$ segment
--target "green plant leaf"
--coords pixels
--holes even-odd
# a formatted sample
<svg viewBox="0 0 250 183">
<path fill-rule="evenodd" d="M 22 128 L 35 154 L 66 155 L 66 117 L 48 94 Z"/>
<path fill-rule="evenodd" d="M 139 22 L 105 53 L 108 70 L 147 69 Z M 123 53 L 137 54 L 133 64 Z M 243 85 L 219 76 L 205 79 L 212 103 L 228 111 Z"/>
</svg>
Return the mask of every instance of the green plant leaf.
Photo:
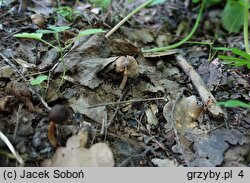
<svg viewBox="0 0 250 183">
<path fill-rule="evenodd" d="M 199 3 L 201 1 L 199 0 L 192 0 L 192 3 Z"/>
<path fill-rule="evenodd" d="M 36 33 L 48 34 L 52 34 L 56 32 L 52 30 L 43 29 L 39 29 L 41 30 L 37 30 Z"/>
<path fill-rule="evenodd" d="M 58 33 L 61 32 L 65 31 L 66 30 L 70 29 L 70 27 L 68 26 L 54 26 L 50 25 L 52 26 L 48 26 L 48 29 L 50 29 Z"/>
<path fill-rule="evenodd" d="M 107 9 L 110 5 L 111 4 L 111 0 L 91 0 L 89 1 L 97 6 L 101 6 L 99 7 L 106 8 Z"/>
<path fill-rule="evenodd" d="M 131 3 L 135 0 L 127 0 L 128 3 Z"/>
<path fill-rule="evenodd" d="M 69 15 L 73 13 L 73 9 L 71 7 L 67 6 L 60 6 L 62 7 L 56 8 L 56 10 L 60 15 L 65 16 Z"/>
<path fill-rule="evenodd" d="M 220 58 L 226 61 L 233 62 L 246 62 L 244 63 L 248 62 L 248 60 L 234 57 L 230 56 L 222 55 L 218 55 L 218 58 Z"/>
<path fill-rule="evenodd" d="M 226 101 L 218 102 L 215 104 L 227 107 L 237 107 L 250 108 L 250 104 L 248 104 L 244 102 L 237 100 L 228 100 Z"/>
<path fill-rule="evenodd" d="M 225 29 L 230 33 L 235 32 L 233 33 L 238 33 L 240 30 L 243 24 L 244 18 L 244 6 L 241 0 L 227 0 L 227 3 L 223 11 L 222 16 L 222 24 Z"/>
<path fill-rule="evenodd" d="M 32 39 L 41 40 L 43 35 L 42 33 L 29 33 L 24 32 L 24 33 L 16 34 L 13 36 L 17 38 L 21 38 Z"/>
<path fill-rule="evenodd" d="M 71 22 L 72 21 L 74 16 L 77 12 L 78 11 L 74 11 L 71 7 L 67 6 L 62 6 L 58 8 L 56 8 L 56 11 L 67 20 Z"/>
<path fill-rule="evenodd" d="M 232 48 L 231 51 L 235 54 L 241 56 L 246 59 L 250 62 L 250 55 L 246 52 L 240 50 L 236 48 Z"/>
<path fill-rule="evenodd" d="M 46 75 L 41 75 L 37 76 L 34 80 L 33 78 L 30 82 L 30 84 L 33 86 L 41 85 L 45 80 L 48 80 L 48 76 Z"/>
<path fill-rule="evenodd" d="M 248 64 L 248 61 L 247 60 L 234 57 L 222 55 L 219 55 L 218 58 L 223 59 L 223 61 L 227 63 L 228 64 L 239 67 L 239 66 L 243 66 Z"/>
<path fill-rule="evenodd" d="M 206 0 L 206 7 L 210 7 L 221 2 L 221 0 Z M 202 0 L 192 0 L 192 3 L 196 4 L 194 3 L 198 3 Z"/>
<path fill-rule="evenodd" d="M 152 6 L 162 4 L 166 2 L 166 0 L 155 0 L 149 5 Z"/>
<path fill-rule="evenodd" d="M 247 62 L 246 64 L 248 69 L 250 69 L 250 62 Z"/>
<path fill-rule="evenodd" d="M 35 31 L 38 33 L 48 34 L 52 34 L 62 32 L 71 28 L 68 26 L 57 26 L 51 25 L 47 27 L 49 28 L 47 29 L 43 29 Z"/>
<path fill-rule="evenodd" d="M 48 34 L 52 34 L 62 32 L 71 28 L 68 26 L 48 26 L 48 29 L 43 29 L 35 31 L 38 33 Z"/>
<path fill-rule="evenodd" d="M 78 37 L 82 37 L 88 35 L 100 33 L 106 32 L 102 29 L 88 29 L 86 30 L 80 31 L 78 35 Z"/>
<path fill-rule="evenodd" d="M 224 51 L 231 51 L 231 48 L 223 47 L 214 47 L 211 49 L 215 50 Z"/>
</svg>

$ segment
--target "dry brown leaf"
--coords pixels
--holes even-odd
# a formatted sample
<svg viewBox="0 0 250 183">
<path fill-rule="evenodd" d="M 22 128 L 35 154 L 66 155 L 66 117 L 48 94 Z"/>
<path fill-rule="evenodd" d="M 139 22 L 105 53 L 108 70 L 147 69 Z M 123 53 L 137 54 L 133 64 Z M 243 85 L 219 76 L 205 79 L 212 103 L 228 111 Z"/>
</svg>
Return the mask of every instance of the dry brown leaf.
<svg viewBox="0 0 250 183">
<path fill-rule="evenodd" d="M 104 143 L 100 143 L 94 144 L 91 148 L 87 149 L 83 147 L 86 144 L 87 140 L 87 132 L 81 132 L 77 135 L 73 136 L 69 138 L 67 142 L 66 147 L 59 147 L 53 157 L 42 162 L 42 166 L 63 167 L 111 167 L 115 165 L 114 161 L 113 154 L 108 145 Z"/>
<path fill-rule="evenodd" d="M 39 27 L 42 28 L 45 26 L 46 20 L 44 16 L 40 14 L 32 14 L 30 17 L 33 23 Z"/>
<path fill-rule="evenodd" d="M 156 115 L 158 112 L 158 108 L 156 104 L 150 104 L 148 107 L 148 108 L 145 112 L 147 118 L 147 122 L 151 125 L 156 125 L 154 126 L 158 125 L 159 122 L 156 116 Z"/>
<path fill-rule="evenodd" d="M 2 66 L 0 69 L 0 78 L 8 78 L 14 73 L 13 69 L 9 66 Z"/>
<path fill-rule="evenodd" d="M 188 133 L 192 132 L 192 131 L 197 125 L 196 121 L 200 115 L 202 111 L 202 106 L 197 105 L 197 100 L 196 96 L 193 95 L 189 97 L 184 97 L 184 96 L 177 101 L 175 105 L 173 113 L 173 117 L 176 129 L 178 132 L 179 136 L 179 140 L 184 149 L 186 154 L 186 159 L 187 157 L 189 161 L 190 160 L 192 156 L 192 152 L 190 149 L 191 142 L 186 138 L 185 134 Z"/>
<path fill-rule="evenodd" d="M 89 108 L 87 107 L 91 105 L 90 104 L 91 99 L 89 98 L 85 98 L 84 96 L 80 96 L 78 99 L 74 98 L 73 98 L 69 100 L 70 106 L 73 110 L 76 113 L 80 113 L 85 115 L 89 118 L 99 123 L 102 123 L 103 121 L 107 121 L 107 110 L 106 106 L 101 106 L 93 108 Z"/>
</svg>

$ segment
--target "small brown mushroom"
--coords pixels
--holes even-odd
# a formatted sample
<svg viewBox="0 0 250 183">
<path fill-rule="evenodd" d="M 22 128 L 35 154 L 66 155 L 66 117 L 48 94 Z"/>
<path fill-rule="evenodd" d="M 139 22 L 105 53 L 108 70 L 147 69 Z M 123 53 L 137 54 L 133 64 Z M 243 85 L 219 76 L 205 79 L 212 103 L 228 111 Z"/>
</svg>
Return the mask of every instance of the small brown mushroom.
<svg viewBox="0 0 250 183">
<path fill-rule="evenodd" d="M 60 124 L 68 120 L 68 112 L 67 108 L 63 105 L 54 105 L 49 112 L 49 116 L 50 122 L 48 128 L 48 137 L 49 141 L 52 145 L 52 146 L 56 147 L 60 146 L 60 144 L 57 139 L 55 133 L 56 135 L 56 130 L 57 124 Z"/>
<path fill-rule="evenodd" d="M 68 112 L 67 108 L 63 105 L 62 105 L 56 104 L 58 105 L 53 106 L 49 112 L 49 118 L 52 122 L 53 121 L 57 123 L 61 123 L 67 121 L 68 117 Z"/>
<path fill-rule="evenodd" d="M 126 84 L 128 77 L 134 77 L 138 76 L 139 73 L 138 68 L 138 64 L 136 60 L 131 56 L 125 56 L 127 57 L 121 56 L 116 61 L 116 72 L 124 74 L 123 75 L 123 79 L 120 85 L 120 89 L 123 90 Z"/>
</svg>

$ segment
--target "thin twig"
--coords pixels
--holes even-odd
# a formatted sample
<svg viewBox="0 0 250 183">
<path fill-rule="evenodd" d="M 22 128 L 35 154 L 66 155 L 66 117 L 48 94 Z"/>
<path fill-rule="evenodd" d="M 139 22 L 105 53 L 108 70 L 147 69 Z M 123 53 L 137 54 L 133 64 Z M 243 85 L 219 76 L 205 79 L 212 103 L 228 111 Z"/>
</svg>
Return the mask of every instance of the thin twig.
<svg viewBox="0 0 250 183">
<path fill-rule="evenodd" d="M 211 92 L 207 89 L 206 85 L 200 76 L 195 70 L 187 61 L 183 56 L 179 55 L 176 56 L 177 63 L 187 75 L 188 75 L 197 91 L 199 94 L 204 104 L 207 108 L 208 111 L 216 118 L 226 117 L 227 116 L 225 111 L 223 111 L 221 107 L 218 105 L 216 105 L 217 102 L 215 98 Z"/>
<path fill-rule="evenodd" d="M 120 107 L 121 106 L 117 105 L 116 109 L 110 120 L 107 124 L 106 128 L 108 128 L 112 123 Z M 117 102 L 121 102 L 122 99 L 125 94 L 125 92 L 123 92 L 120 96 Z"/>
<path fill-rule="evenodd" d="M 20 115 L 21 111 L 23 105 L 21 103 L 18 108 L 17 114 L 16 117 L 16 124 L 14 132 L 13 140 L 15 140 L 18 128 L 19 124 Z"/>
<path fill-rule="evenodd" d="M 23 73 L 7 58 L 1 53 L 0 52 L 0 56 L 11 66 L 13 70 L 15 70 L 26 83 L 29 84 L 29 83 L 27 79 L 25 78 Z M 45 101 L 37 91 L 36 91 L 29 85 L 29 90 L 38 97 L 41 102 L 46 108 L 48 110 L 50 110 L 51 109 Z"/>
<path fill-rule="evenodd" d="M 93 108 L 103 106 L 113 105 L 117 105 L 127 103 L 131 103 L 142 102 L 156 100 L 166 100 L 164 101 L 168 102 L 168 99 L 161 97 L 160 98 L 156 98 L 140 99 L 136 99 L 125 101 L 119 101 L 115 102 L 103 103 L 89 106 L 86 108 Z"/>
<path fill-rule="evenodd" d="M 155 138 L 147 128 L 143 126 L 141 122 L 139 120 L 135 119 L 136 120 L 138 124 L 140 124 L 143 129 L 147 132 L 155 143 L 158 144 L 161 149 L 165 151 L 166 155 L 169 156 L 169 153 L 167 152 L 167 148 L 160 142 Z"/>
<path fill-rule="evenodd" d="M 100 132 L 101 135 L 103 135 L 105 131 L 105 128 L 107 124 L 107 122 L 104 118 L 102 121 L 102 126 Z"/>
</svg>

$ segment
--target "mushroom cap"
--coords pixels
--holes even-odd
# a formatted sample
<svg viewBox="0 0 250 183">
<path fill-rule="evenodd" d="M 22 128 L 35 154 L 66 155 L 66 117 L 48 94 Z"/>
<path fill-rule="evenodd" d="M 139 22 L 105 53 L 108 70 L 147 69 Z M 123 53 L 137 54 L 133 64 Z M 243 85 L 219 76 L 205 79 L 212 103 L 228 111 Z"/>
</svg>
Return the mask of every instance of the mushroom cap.
<svg viewBox="0 0 250 183">
<path fill-rule="evenodd" d="M 61 123 L 67 121 L 68 117 L 68 112 L 67 108 L 63 105 L 62 105 L 56 104 L 58 105 L 53 106 L 49 112 L 49 117 L 50 121 L 53 121 L 57 123 Z"/>
<path fill-rule="evenodd" d="M 121 73 L 123 73 L 125 71 L 125 67 L 127 67 L 127 73 L 128 77 L 137 77 L 139 74 L 138 64 L 135 58 L 131 56 L 125 56 L 127 57 L 122 56 L 120 57 L 116 60 L 116 72 Z"/>
</svg>

